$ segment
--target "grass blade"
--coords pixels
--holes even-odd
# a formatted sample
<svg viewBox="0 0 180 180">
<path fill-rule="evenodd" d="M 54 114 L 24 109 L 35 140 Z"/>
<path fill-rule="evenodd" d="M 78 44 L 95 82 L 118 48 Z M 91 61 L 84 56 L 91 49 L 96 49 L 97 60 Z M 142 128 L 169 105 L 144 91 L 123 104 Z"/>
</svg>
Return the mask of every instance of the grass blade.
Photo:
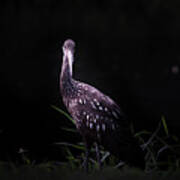
<svg viewBox="0 0 180 180">
<path fill-rule="evenodd" d="M 51 105 L 52 108 L 56 110 L 62 114 L 66 117 L 75 125 L 75 121 L 73 120 L 71 116 L 64 111 L 57 107 L 58 106 Z"/>
<path fill-rule="evenodd" d="M 169 136 L 169 132 L 167 126 L 166 121 L 164 116 L 161 117 L 163 118 L 161 118 L 164 129 L 167 136 Z"/>
<path fill-rule="evenodd" d="M 67 131 L 68 132 L 77 133 L 77 130 L 72 128 L 61 127 L 63 128 L 60 129 Z"/>
<path fill-rule="evenodd" d="M 64 142 L 60 142 L 58 143 L 54 143 L 57 145 L 62 145 L 72 147 L 76 149 L 83 150 L 85 150 L 85 147 L 80 145 L 77 145 L 69 143 Z"/>
<path fill-rule="evenodd" d="M 134 134 L 134 137 L 138 137 L 142 135 L 148 135 L 152 133 L 146 130 L 143 130 Z"/>
</svg>

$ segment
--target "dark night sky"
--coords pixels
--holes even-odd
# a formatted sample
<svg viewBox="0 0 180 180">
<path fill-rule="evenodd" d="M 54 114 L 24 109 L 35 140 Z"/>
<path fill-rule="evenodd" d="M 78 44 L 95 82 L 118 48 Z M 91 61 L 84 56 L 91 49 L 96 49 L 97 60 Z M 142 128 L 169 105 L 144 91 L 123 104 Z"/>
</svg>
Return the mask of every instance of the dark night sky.
<svg viewBox="0 0 180 180">
<path fill-rule="evenodd" d="M 1 21 L 0 46 L 1 46 L 0 69 L 0 78 L 1 86 L 0 90 L 1 110 L 0 128 L 2 132 L 0 136 L 3 157 L 10 157 L 17 152 L 20 147 L 28 148 L 31 153 L 37 156 L 47 157 L 51 159 L 58 155 L 58 148 L 52 147 L 52 143 L 73 137 L 67 137 L 60 131 L 60 127 L 67 123 L 65 118 L 61 117 L 58 113 L 51 109 L 50 105 L 53 104 L 64 109 L 59 91 L 59 76 L 62 56 L 61 47 L 64 41 L 68 38 L 72 38 L 76 43 L 76 50 L 74 70 L 74 74 L 76 78 L 95 86 L 114 99 L 122 108 L 135 125 L 137 130 L 145 129 L 149 128 L 154 129 L 160 120 L 161 115 L 165 115 L 170 131 L 179 135 L 180 121 L 179 109 L 180 105 L 180 98 L 179 94 L 180 90 L 180 74 L 179 70 L 180 66 L 180 38 L 179 34 L 180 30 L 180 13 L 178 7 L 180 3 L 174 0 L 164 2 L 155 0 L 145 1 L 124 0 L 120 1 L 116 0 L 106 1 L 90 1 L 88 4 L 83 1 L 54 1 L 40 0 L 28 2 L 29 1 L 12 1 L 8 0 L 4 3 L 1 3 Z"/>
</svg>

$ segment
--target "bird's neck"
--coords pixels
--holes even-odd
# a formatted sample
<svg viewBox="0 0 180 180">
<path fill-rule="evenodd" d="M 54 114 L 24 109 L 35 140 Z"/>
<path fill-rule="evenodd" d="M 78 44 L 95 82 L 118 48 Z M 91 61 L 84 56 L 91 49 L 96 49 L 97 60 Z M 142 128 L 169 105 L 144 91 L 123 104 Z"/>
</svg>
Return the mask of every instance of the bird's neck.
<svg viewBox="0 0 180 180">
<path fill-rule="evenodd" d="M 68 70 L 69 75 L 72 79 L 72 72 L 73 58 L 74 60 L 73 54 L 70 50 L 66 50 L 62 53 L 64 53 L 63 56 L 63 62 L 62 71 L 64 67 L 65 69 L 66 67 L 66 72 Z"/>
<path fill-rule="evenodd" d="M 73 60 L 73 54 L 69 51 L 65 51 L 63 57 L 63 61 L 61 70 L 60 81 L 60 86 L 62 93 L 66 93 L 66 94 L 72 90 L 73 86 L 72 70 Z"/>
</svg>

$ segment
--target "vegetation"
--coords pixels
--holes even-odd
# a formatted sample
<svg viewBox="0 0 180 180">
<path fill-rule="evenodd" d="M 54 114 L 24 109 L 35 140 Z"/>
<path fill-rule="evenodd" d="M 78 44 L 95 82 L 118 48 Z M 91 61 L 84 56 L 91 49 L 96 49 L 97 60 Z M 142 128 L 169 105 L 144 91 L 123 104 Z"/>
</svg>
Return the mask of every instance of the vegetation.
<svg viewBox="0 0 180 180">
<path fill-rule="evenodd" d="M 147 178 L 150 179 L 167 179 L 180 176 L 180 157 L 179 155 L 180 143 L 178 138 L 170 133 L 164 116 L 162 116 L 161 120 L 158 125 L 157 129 L 153 132 L 148 131 L 144 130 L 135 134 L 135 136 L 139 141 L 146 154 L 145 156 L 146 168 L 144 172 L 138 169 L 129 167 L 123 162 L 118 162 L 118 159 L 105 150 L 101 146 L 101 160 L 104 168 L 100 171 L 98 169 L 98 165 L 96 159 L 95 152 L 95 148 L 91 148 L 91 155 L 89 164 L 90 170 L 88 174 L 85 173 L 82 168 L 82 164 L 85 153 L 85 148 L 83 142 L 80 142 L 75 144 L 67 142 L 56 142 L 55 144 L 60 147 L 63 151 L 66 157 L 66 162 L 44 162 L 40 164 L 35 164 L 27 157 L 26 152 L 22 150 L 20 153 L 24 164 L 19 167 L 13 163 L 0 163 L 0 179 L 19 179 L 17 180 L 26 179 L 68 179 L 106 179 L 134 179 L 134 177 L 141 179 Z M 51 106 L 65 116 L 75 125 L 75 123 L 71 117 L 66 113 L 60 109 L 55 106 Z M 78 133 L 74 125 L 74 128 L 63 127 L 62 130 L 71 133 Z M 132 127 L 132 131 L 134 132 L 133 124 Z"/>
<path fill-rule="evenodd" d="M 154 132 L 147 131 L 145 130 L 135 133 L 133 125 L 131 126 L 134 135 L 139 141 L 143 150 L 146 152 L 145 159 L 146 166 L 145 171 L 140 173 L 140 171 L 131 170 L 126 164 L 122 162 L 118 162 L 118 160 L 112 155 L 101 147 L 101 151 L 100 151 L 102 159 L 101 159 L 104 169 L 111 167 L 113 171 L 120 170 L 121 173 L 126 173 L 130 170 L 130 174 L 137 172 L 143 175 L 148 175 L 154 174 L 159 175 L 163 177 L 172 175 L 174 173 L 179 171 L 180 167 L 180 143 L 179 138 L 169 132 L 165 117 L 162 116 L 157 128 Z M 72 144 L 67 142 L 59 142 L 55 143 L 65 150 L 66 158 L 67 160 L 66 165 L 73 170 L 81 169 L 82 160 L 84 157 L 85 151 L 85 147 L 82 141 L 76 144 Z M 89 165 L 90 167 L 90 173 L 96 172 L 98 169 L 95 153 L 95 148 L 91 148 L 91 156 Z M 66 113 L 60 109 L 54 106 L 51 106 L 55 109 L 64 115 L 75 125 L 74 120 Z M 71 133 L 78 133 L 74 125 L 74 128 L 67 128 L 63 127 L 62 129 Z M 76 149 L 79 153 L 79 155 L 73 155 L 73 149 Z"/>
</svg>

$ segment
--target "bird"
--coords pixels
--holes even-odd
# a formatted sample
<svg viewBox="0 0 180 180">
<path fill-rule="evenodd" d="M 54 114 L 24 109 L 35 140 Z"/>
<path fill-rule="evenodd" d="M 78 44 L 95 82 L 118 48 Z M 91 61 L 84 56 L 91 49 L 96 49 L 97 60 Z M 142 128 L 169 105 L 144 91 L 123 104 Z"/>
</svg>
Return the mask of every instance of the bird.
<svg viewBox="0 0 180 180">
<path fill-rule="evenodd" d="M 74 120 L 77 129 L 81 135 L 85 145 L 85 156 L 83 164 L 84 169 L 88 172 L 89 153 L 91 148 L 95 143 L 97 160 L 100 170 L 102 166 L 100 158 L 100 146 L 103 146 L 105 150 L 106 150 L 118 157 L 120 160 L 124 161 L 131 166 L 134 166 L 143 169 L 145 168 L 144 153 L 131 131 L 130 124 L 129 120 L 126 117 L 122 110 L 116 102 L 107 95 L 103 93 L 98 89 L 86 83 L 78 81 L 73 78 L 73 70 L 75 47 L 75 42 L 71 39 L 67 39 L 64 43 L 62 47 L 63 53 L 62 63 L 60 77 L 60 91 L 64 105 L 71 116 Z"/>
</svg>

